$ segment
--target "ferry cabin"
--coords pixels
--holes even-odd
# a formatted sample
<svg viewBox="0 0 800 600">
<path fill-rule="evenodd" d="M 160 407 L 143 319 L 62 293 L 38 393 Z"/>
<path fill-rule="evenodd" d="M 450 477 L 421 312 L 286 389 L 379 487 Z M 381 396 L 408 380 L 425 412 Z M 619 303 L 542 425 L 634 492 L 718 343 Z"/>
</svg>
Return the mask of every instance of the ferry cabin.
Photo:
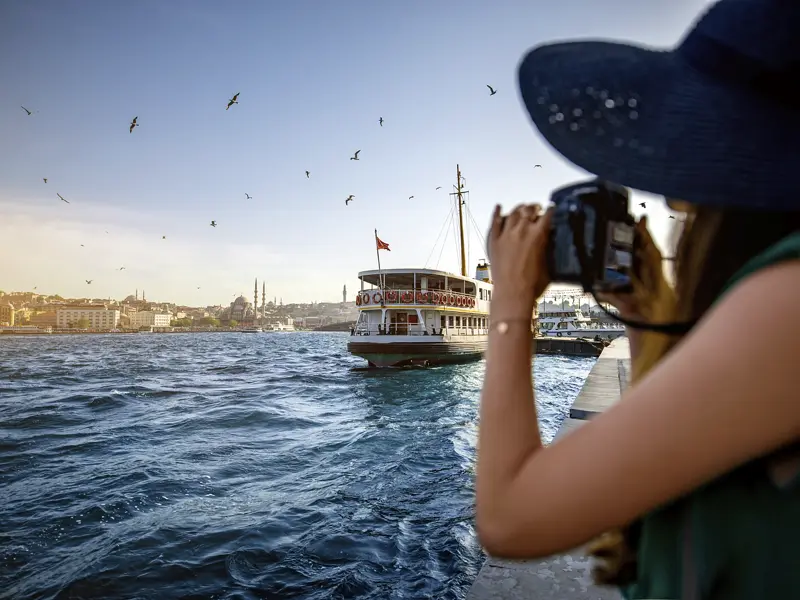
<svg viewBox="0 0 800 600">
<path fill-rule="evenodd" d="M 361 289 L 356 298 L 359 314 L 354 333 L 358 335 L 447 336 L 464 336 L 483 335 L 487 334 L 489 306 L 493 286 L 489 283 L 434 270 L 422 269 L 411 270 L 393 269 L 381 271 L 367 271 L 359 273 Z"/>
</svg>

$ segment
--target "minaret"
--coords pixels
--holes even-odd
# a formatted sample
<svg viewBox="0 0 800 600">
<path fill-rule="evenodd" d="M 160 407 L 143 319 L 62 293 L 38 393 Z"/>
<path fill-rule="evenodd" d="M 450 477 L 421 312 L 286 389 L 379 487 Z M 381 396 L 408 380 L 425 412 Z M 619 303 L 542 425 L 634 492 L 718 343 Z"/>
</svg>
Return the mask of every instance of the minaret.
<svg viewBox="0 0 800 600">
<path fill-rule="evenodd" d="M 347 292 L 346 283 L 343 287 L 342 296 L 342 304 L 346 304 L 347 300 L 346 301 L 347 296 Z"/>
<path fill-rule="evenodd" d="M 135 294 L 135 300 L 138 301 L 138 289 L 137 287 Z"/>
<path fill-rule="evenodd" d="M 253 309 L 254 323 L 256 319 L 258 311 L 258 295 L 257 282 L 257 278 L 255 278 L 254 289 L 254 300 Z"/>
<path fill-rule="evenodd" d="M 261 317 L 261 321 L 262 327 L 266 315 L 265 286 L 265 282 L 262 281 L 262 304 Z"/>
</svg>

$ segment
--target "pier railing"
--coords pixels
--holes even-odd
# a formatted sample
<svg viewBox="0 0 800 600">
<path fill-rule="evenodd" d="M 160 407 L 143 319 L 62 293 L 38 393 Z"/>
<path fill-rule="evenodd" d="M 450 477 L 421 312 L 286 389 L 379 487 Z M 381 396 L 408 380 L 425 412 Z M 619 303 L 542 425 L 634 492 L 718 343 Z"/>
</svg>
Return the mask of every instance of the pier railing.
<svg viewBox="0 0 800 600">
<path fill-rule="evenodd" d="M 356 306 L 424 305 L 440 306 L 450 308 L 460 308 L 471 309 L 476 307 L 478 299 L 475 295 L 445 290 L 384 289 L 382 293 L 379 289 L 360 291 L 356 296 Z"/>
</svg>

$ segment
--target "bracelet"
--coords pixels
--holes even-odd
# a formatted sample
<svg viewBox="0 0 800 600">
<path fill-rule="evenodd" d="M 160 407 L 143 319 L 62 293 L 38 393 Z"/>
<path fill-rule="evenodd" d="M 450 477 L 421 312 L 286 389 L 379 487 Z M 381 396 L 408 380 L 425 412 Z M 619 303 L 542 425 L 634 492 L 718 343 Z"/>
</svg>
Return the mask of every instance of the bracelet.
<svg viewBox="0 0 800 600">
<path fill-rule="evenodd" d="M 498 333 L 502 335 L 506 333 L 509 329 L 509 325 L 513 323 L 527 323 L 530 329 L 532 318 L 516 318 L 514 319 L 508 319 L 490 323 L 490 331 L 496 329 Z"/>
</svg>

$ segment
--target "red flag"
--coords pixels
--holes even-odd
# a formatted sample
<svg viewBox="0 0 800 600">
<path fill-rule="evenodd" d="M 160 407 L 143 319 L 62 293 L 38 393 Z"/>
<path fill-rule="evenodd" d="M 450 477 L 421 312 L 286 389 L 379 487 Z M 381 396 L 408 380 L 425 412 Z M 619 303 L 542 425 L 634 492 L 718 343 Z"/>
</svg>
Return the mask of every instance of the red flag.
<svg viewBox="0 0 800 600">
<path fill-rule="evenodd" d="M 388 243 L 387 243 L 378 238 L 377 235 L 375 236 L 376 240 L 377 249 L 380 250 L 384 250 L 391 251 Z"/>
</svg>

